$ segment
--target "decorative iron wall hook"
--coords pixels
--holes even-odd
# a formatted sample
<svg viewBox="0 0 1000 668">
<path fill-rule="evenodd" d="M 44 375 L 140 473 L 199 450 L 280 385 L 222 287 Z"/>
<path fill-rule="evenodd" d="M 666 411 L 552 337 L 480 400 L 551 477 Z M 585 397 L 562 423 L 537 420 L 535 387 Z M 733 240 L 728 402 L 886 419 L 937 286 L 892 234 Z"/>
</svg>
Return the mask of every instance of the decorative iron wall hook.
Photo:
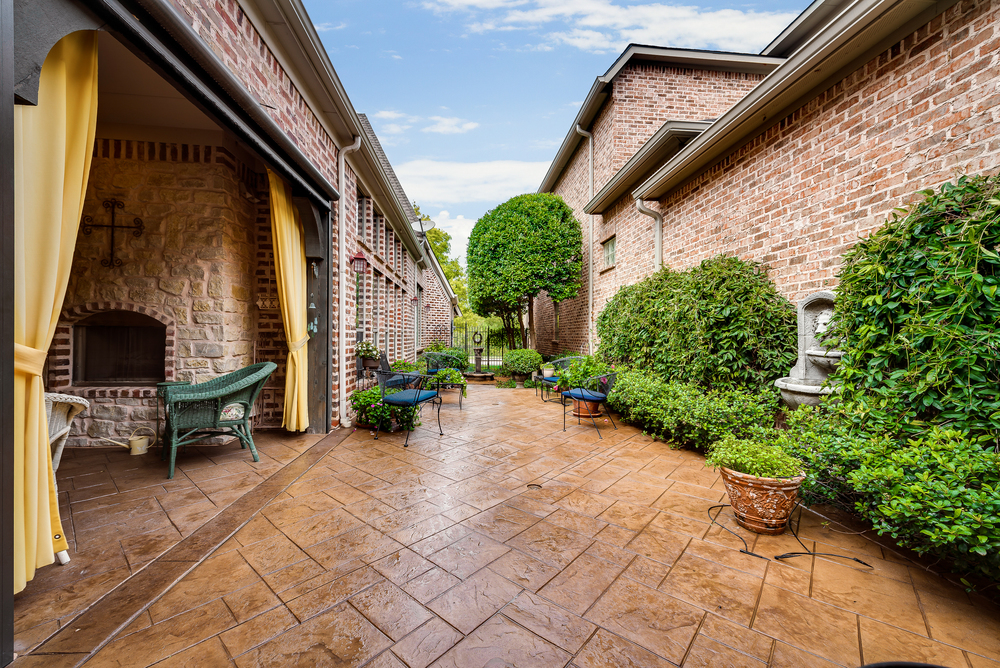
<svg viewBox="0 0 1000 668">
<path fill-rule="evenodd" d="M 95 224 L 92 217 L 88 215 L 82 216 L 81 225 L 84 235 L 89 235 L 93 232 L 93 228 L 110 228 L 110 258 L 101 261 L 102 266 L 109 268 L 122 266 L 122 260 L 115 257 L 115 229 L 131 230 L 134 237 L 141 237 L 144 230 L 144 222 L 136 216 L 130 226 L 117 223 L 116 218 L 116 210 L 124 210 L 124 202 L 112 198 L 104 201 L 103 206 L 106 211 L 110 212 L 111 224 Z"/>
</svg>

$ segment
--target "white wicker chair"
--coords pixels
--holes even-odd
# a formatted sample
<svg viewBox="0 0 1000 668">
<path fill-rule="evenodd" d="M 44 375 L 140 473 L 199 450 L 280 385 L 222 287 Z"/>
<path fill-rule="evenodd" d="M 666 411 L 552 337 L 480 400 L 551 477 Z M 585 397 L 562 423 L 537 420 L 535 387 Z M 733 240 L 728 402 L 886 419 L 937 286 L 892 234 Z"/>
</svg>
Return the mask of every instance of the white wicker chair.
<svg viewBox="0 0 1000 668">
<path fill-rule="evenodd" d="M 89 402 L 85 399 L 70 395 L 51 393 L 45 393 L 45 404 L 47 421 L 49 430 L 50 446 L 52 450 L 53 481 L 58 493 L 55 472 L 59 465 L 64 448 L 69 435 L 72 421 L 78 414 L 89 408 Z M 64 565 L 71 560 L 67 551 L 61 551 L 56 554 L 59 563 Z"/>
</svg>

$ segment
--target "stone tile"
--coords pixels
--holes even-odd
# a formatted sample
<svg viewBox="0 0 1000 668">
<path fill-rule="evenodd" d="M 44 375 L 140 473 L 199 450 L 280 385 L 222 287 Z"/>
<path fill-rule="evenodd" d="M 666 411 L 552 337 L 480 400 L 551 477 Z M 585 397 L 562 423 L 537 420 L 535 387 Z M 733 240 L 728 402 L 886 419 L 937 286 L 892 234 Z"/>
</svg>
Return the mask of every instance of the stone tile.
<svg viewBox="0 0 1000 668">
<path fill-rule="evenodd" d="M 107 666 L 143 666 L 150 665 L 210 638 L 236 625 L 236 621 L 222 600 L 215 600 L 208 604 L 168 619 L 164 622 L 111 642 L 90 659 L 88 666 L 99 668 Z"/>
<path fill-rule="evenodd" d="M 519 587 L 489 570 L 485 569 L 449 590 L 426 605 L 430 609 L 463 633 L 468 634 L 511 600 L 521 591 Z"/>
<path fill-rule="evenodd" d="M 986 604 L 978 605 L 965 604 L 954 600 L 921 591 L 919 597 L 930 628 L 930 638 L 960 647 L 995 660 L 1000 660 L 1000 613 L 995 609 L 987 608 Z"/>
<path fill-rule="evenodd" d="M 213 637 L 155 664 L 153 668 L 230 668 L 233 664 L 226 650 L 219 637 Z"/>
<path fill-rule="evenodd" d="M 649 506 L 659 498 L 666 490 L 669 484 L 665 482 L 662 486 L 636 481 L 626 477 L 604 490 L 603 494 L 630 503 L 642 506 Z"/>
<path fill-rule="evenodd" d="M 920 611 L 912 584 L 904 583 L 845 567 L 823 559 L 817 559 L 813 571 L 811 597 L 817 600 L 876 619 L 921 635 L 927 636 L 927 629 Z"/>
<path fill-rule="evenodd" d="M 605 528 L 595 536 L 597 540 L 623 549 L 637 534 L 637 532 L 623 527 L 612 524 Z"/>
<path fill-rule="evenodd" d="M 858 640 L 856 615 L 820 602 L 765 584 L 752 629 L 835 662 L 851 665 L 860 665 L 860 652 Z"/>
<path fill-rule="evenodd" d="M 564 509 L 592 517 L 596 517 L 613 505 L 617 499 L 580 490 L 576 490 L 560 499 L 554 504 Z"/>
<path fill-rule="evenodd" d="M 154 559 L 181 540 L 182 536 L 175 527 L 171 525 L 121 540 L 120 544 L 130 567 L 134 569 Z M 71 564 L 76 561 L 76 555 L 74 555 Z"/>
<path fill-rule="evenodd" d="M 866 663 L 901 661 L 930 664 L 952 668 L 968 668 L 961 650 L 929 639 L 922 635 L 913 634 L 897 628 L 861 616 L 860 621 L 862 652 Z"/>
<path fill-rule="evenodd" d="M 259 647 L 237 658 L 235 663 L 241 668 L 263 668 L 273 666 L 328 666 L 333 656 L 344 666 L 360 666 L 390 646 L 393 642 L 346 602 L 297 626 Z"/>
<path fill-rule="evenodd" d="M 260 581 L 258 576 L 238 552 L 230 552 L 212 557 L 197 566 L 148 609 L 154 624 L 175 615 L 201 606 L 208 602 Z"/>
<path fill-rule="evenodd" d="M 811 668 L 833 668 L 847 664 L 833 663 L 795 647 L 776 641 L 769 668 L 802 668 L 807 666 Z M 852 668 L 857 664 L 851 664 Z"/>
<path fill-rule="evenodd" d="M 283 600 L 289 600 L 285 592 L 298 587 L 304 583 L 326 572 L 322 566 L 312 559 L 305 559 L 263 576 L 264 580 L 271 589 L 280 595 Z M 356 567 L 361 567 L 359 563 Z"/>
<path fill-rule="evenodd" d="M 362 567 L 348 574 L 315 587 L 300 596 L 287 601 L 287 606 L 290 610 L 300 621 L 304 621 L 321 613 L 362 592 L 373 585 L 383 582 L 384 578 L 371 567 Z"/>
<path fill-rule="evenodd" d="M 671 566 L 685 549 L 691 539 L 686 536 L 653 526 L 648 526 L 624 547 L 625 549 L 635 552 L 645 557 Z"/>
<path fill-rule="evenodd" d="M 390 534 L 389 537 L 404 545 L 409 546 L 432 536 L 452 526 L 455 522 L 442 514 L 438 514 L 417 523 L 411 526 L 397 531 Z"/>
<path fill-rule="evenodd" d="M 637 556 L 623 572 L 623 576 L 653 588 L 658 588 L 659 584 L 663 581 L 669 571 L 669 567 L 659 562 L 639 556 Z"/>
<path fill-rule="evenodd" d="M 472 533 L 427 557 L 434 563 L 458 577 L 464 579 L 506 553 L 510 548 L 485 536 L 476 533 Z"/>
<path fill-rule="evenodd" d="M 463 521 L 463 525 L 496 541 L 503 542 L 511 538 L 539 521 L 536 516 L 504 505 L 497 505 Z"/>
<path fill-rule="evenodd" d="M 688 554 L 684 554 L 675 564 L 664 581 L 659 585 L 660 590 L 744 626 L 750 625 L 763 582 L 761 578 Z"/>
<path fill-rule="evenodd" d="M 325 568 L 334 569 L 340 564 L 352 562 L 357 559 L 370 563 L 401 549 L 401 545 L 369 526 L 363 526 L 308 548 L 308 554 Z"/>
<path fill-rule="evenodd" d="M 392 583 L 383 581 L 350 598 L 350 602 L 383 633 L 396 641 L 400 640 L 414 629 L 430 619 L 432 615 L 420 604 Z"/>
<path fill-rule="evenodd" d="M 421 603 L 425 604 L 461 581 L 460 579 L 436 566 L 403 584 L 401 588 Z"/>
<path fill-rule="evenodd" d="M 262 644 L 299 623 L 288 609 L 282 606 L 273 609 L 249 620 L 221 634 L 220 638 L 231 655 L 236 657 Z"/>
<path fill-rule="evenodd" d="M 700 630 L 699 634 L 715 640 L 742 653 L 765 662 L 769 659 L 773 643 L 772 639 L 762 634 L 724 619 L 713 614 L 708 614 L 705 619 Z"/>
<path fill-rule="evenodd" d="M 561 569 L 565 567 L 591 544 L 593 540 L 569 530 L 541 521 L 507 542 L 509 546 L 516 548 L 539 560 Z"/>
<path fill-rule="evenodd" d="M 408 549 L 403 549 L 372 563 L 372 567 L 393 583 L 400 585 L 434 567 L 432 563 Z"/>
<path fill-rule="evenodd" d="M 279 535 L 272 538 L 255 543 L 247 547 L 242 547 L 239 551 L 256 572 L 263 575 L 273 572 L 307 558 L 309 556 L 284 535 Z"/>
<path fill-rule="evenodd" d="M 768 584 L 788 590 L 804 596 L 809 596 L 811 580 L 811 571 L 792 566 L 785 562 L 774 561 L 768 565 L 765 581 Z M 812 563 L 812 558 L 804 557 L 799 560 L 793 560 L 798 565 L 810 567 Z"/>
<path fill-rule="evenodd" d="M 481 668 L 497 666 L 516 666 L 520 668 L 560 668 L 568 662 L 571 655 L 499 615 L 481 626 L 461 641 L 436 662 L 432 664 L 434 668 Z"/>
<path fill-rule="evenodd" d="M 490 564 L 490 569 L 514 583 L 532 591 L 536 591 L 558 573 L 559 569 L 539 561 L 516 550 L 512 550 Z"/>
<path fill-rule="evenodd" d="M 243 623 L 249 619 L 278 606 L 282 603 L 264 581 L 258 581 L 252 585 L 225 595 L 223 599 L 238 622 Z"/>
<path fill-rule="evenodd" d="M 390 533 L 410 526 L 438 514 L 441 510 L 428 500 L 390 513 L 367 522 L 383 533 Z"/>
<path fill-rule="evenodd" d="M 247 546 L 260 541 L 277 536 L 281 532 L 262 515 L 256 515 L 233 536 L 243 546 Z"/>
<path fill-rule="evenodd" d="M 426 557 L 470 534 L 471 530 L 464 526 L 455 524 L 409 546 L 410 549 Z"/>
<path fill-rule="evenodd" d="M 702 611 L 686 603 L 627 579 L 623 579 L 612 585 L 584 617 L 613 633 L 618 634 L 664 658 L 679 664 L 692 640 L 704 615 Z"/>
<path fill-rule="evenodd" d="M 543 518 L 556 511 L 558 507 L 548 503 L 527 497 L 522 494 L 504 501 L 506 505 L 534 515 L 539 518 Z"/>
<path fill-rule="evenodd" d="M 361 526 L 362 522 L 354 516 L 340 508 L 331 510 L 320 513 L 298 522 L 284 525 L 280 530 L 299 547 L 304 549 Z"/>
<path fill-rule="evenodd" d="M 669 668 L 675 665 L 639 646 L 600 627 L 592 638 L 574 660 L 574 665 L 584 668 Z"/>
<path fill-rule="evenodd" d="M 14 620 L 14 631 L 16 635 L 28 629 L 34 628 L 47 621 L 74 615 L 86 608 L 130 575 L 128 568 L 119 568 L 80 579 L 61 588 L 44 591 L 37 593 L 27 590 L 18 595 L 15 603 Z"/>
<path fill-rule="evenodd" d="M 685 668 L 715 668 L 722 666 L 729 668 L 765 668 L 766 662 L 757 659 L 744 654 L 700 634 L 696 639 L 684 662 Z"/>
<path fill-rule="evenodd" d="M 692 540 L 686 549 L 687 554 L 716 562 L 728 567 L 745 572 L 760 578 L 763 578 L 769 562 L 764 559 L 741 553 L 737 550 L 706 541 Z"/>
<path fill-rule="evenodd" d="M 607 526 L 606 522 L 563 509 L 560 509 L 547 517 L 545 521 L 549 523 L 585 536 L 592 538 L 603 529 Z"/>
<path fill-rule="evenodd" d="M 525 590 L 503 609 L 503 615 L 559 647 L 571 653 L 576 653 L 590 637 L 597 627 L 593 624 Z"/>
<path fill-rule="evenodd" d="M 640 531 L 658 514 L 656 510 L 643 506 L 623 501 L 618 501 L 599 515 L 598 519 L 634 532 Z"/>
<path fill-rule="evenodd" d="M 579 615 L 583 615 L 611 584 L 623 570 L 625 566 L 617 566 L 597 558 L 584 554 L 575 560 L 565 569 L 538 591 L 540 595 Z"/>
<path fill-rule="evenodd" d="M 411 668 L 425 668 L 456 644 L 464 636 L 439 618 L 434 617 L 398 642 L 392 648 L 392 652 L 401 659 Z"/>
</svg>

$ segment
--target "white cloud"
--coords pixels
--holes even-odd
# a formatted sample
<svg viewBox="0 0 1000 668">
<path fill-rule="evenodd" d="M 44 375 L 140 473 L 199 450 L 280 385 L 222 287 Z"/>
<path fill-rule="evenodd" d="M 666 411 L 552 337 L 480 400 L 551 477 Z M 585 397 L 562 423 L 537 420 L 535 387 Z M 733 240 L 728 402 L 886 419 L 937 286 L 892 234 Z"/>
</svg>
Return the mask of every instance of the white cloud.
<svg viewBox="0 0 1000 668">
<path fill-rule="evenodd" d="M 536 191 L 550 163 L 504 160 L 466 163 L 420 159 L 400 164 L 394 168 L 407 194 L 420 204 L 430 207 L 445 207 L 449 205 L 475 202 L 499 203 L 519 194 Z"/>
<path fill-rule="evenodd" d="M 380 126 L 381 133 L 392 135 L 402 134 L 412 126 L 403 124 L 394 123 L 391 123 Z"/>
<path fill-rule="evenodd" d="M 392 110 L 383 110 L 379 111 L 373 115 L 373 118 L 394 120 L 404 118 L 408 116 L 404 113 Z"/>
<path fill-rule="evenodd" d="M 336 25 L 332 23 L 328 22 L 323 22 L 325 23 L 316 24 L 315 27 L 318 32 L 325 32 L 329 31 L 340 30 L 348 26 L 347 24 L 342 22 Z"/>
<path fill-rule="evenodd" d="M 402 56 L 398 55 L 392 55 L 393 60 L 394 59 L 401 60 L 404 58 Z"/>
<path fill-rule="evenodd" d="M 423 132 L 428 132 L 442 134 L 462 134 L 479 127 L 479 123 L 453 117 L 432 116 L 428 119 L 435 123 L 422 129 Z"/>
<path fill-rule="evenodd" d="M 789 12 L 702 8 L 695 5 L 663 3 L 627 4 L 613 0 L 474 0 L 436 0 L 423 5 L 437 12 L 463 11 L 471 15 L 467 30 L 480 33 L 520 28 L 533 30 L 543 35 L 541 43 L 529 48 L 549 48 L 553 45 L 566 45 L 590 52 L 621 51 L 629 43 L 654 44 L 690 48 L 707 48 L 751 52 L 756 52 L 793 20 L 797 14 Z"/>
<path fill-rule="evenodd" d="M 446 209 L 431 217 L 436 227 L 448 233 L 451 237 L 451 257 L 457 257 L 462 265 L 466 267 L 466 254 L 469 237 L 477 220 L 465 218 L 462 214 L 453 217 Z"/>
</svg>

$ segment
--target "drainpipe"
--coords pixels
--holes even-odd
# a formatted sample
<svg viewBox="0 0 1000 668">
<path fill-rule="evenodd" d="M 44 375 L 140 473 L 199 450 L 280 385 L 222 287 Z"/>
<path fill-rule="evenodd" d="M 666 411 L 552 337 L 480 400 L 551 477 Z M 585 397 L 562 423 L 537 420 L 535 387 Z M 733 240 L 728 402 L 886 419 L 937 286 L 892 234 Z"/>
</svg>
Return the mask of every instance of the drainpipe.
<svg viewBox="0 0 1000 668">
<path fill-rule="evenodd" d="M 348 362 L 347 355 L 347 324 L 345 316 L 346 284 L 348 268 L 346 242 L 346 199 L 342 197 L 338 203 L 338 266 L 340 273 L 338 282 L 339 346 L 338 362 L 340 383 L 339 390 L 339 422 L 342 427 L 350 427 L 351 423 L 348 417 L 346 389 L 346 383 Z M 362 137 L 358 135 L 352 144 L 341 149 L 338 155 L 338 170 L 339 192 L 344 194 L 345 182 L 346 155 L 359 149 Z M 332 319 L 334 309 L 330 308 L 330 318 Z M 332 261 L 330 271 L 332 276 Z"/>
<path fill-rule="evenodd" d="M 635 202 L 637 210 L 644 214 L 653 218 L 655 222 L 654 229 L 654 271 L 659 271 L 662 266 L 662 241 L 663 235 L 662 228 L 663 222 L 662 215 L 656 211 L 647 207 L 642 200 L 637 198 Z"/>
<path fill-rule="evenodd" d="M 588 278 L 588 353 L 593 355 L 593 338 L 592 333 L 594 302 L 594 276 L 593 269 L 594 239 L 594 215 L 589 215 L 589 245 Z M 591 132 L 586 131 L 578 124 L 575 129 L 578 134 L 588 139 L 589 155 L 589 201 L 593 200 L 594 194 L 594 169 L 593 146 L 593 137 Z"/>
</svg>

